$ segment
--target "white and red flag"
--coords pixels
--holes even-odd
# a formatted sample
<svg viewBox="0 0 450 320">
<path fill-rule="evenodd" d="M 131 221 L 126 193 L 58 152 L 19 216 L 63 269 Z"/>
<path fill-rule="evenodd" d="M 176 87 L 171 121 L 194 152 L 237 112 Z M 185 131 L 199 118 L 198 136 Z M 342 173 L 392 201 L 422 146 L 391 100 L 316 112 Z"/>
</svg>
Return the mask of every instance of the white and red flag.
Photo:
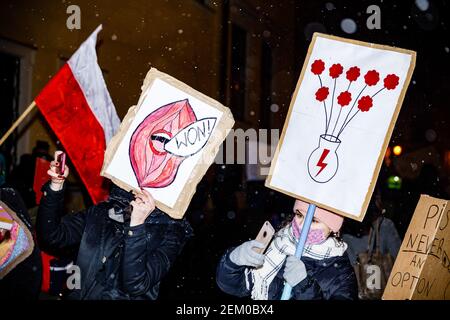
<svg viewBox="0 0 450 320">
<path fill-rule="evenodd" d="M 35 102 L 50 126 L 60 140 L 80 177 L 87 189 L 94 203 L 98 203 L 107 197 L 108 191 L 104 179 L 100 174 L 103 162 L 106 145 L 113 136 L 120 125 L 120 121 L 108 91 L 100 68 L 97 62 L 97 57 L 95 48 L 98 34 L 102 28 L 101 24 L 79 48 L 36 97 Z"/>
</svg>

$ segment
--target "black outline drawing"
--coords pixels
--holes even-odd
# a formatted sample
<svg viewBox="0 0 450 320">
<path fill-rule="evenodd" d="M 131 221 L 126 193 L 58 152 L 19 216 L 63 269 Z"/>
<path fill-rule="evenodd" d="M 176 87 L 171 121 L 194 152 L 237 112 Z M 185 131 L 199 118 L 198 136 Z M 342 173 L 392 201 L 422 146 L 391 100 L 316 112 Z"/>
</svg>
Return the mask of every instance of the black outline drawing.
<svg viewBox="0 0 450 320">
<path fill-rule="evenodd" d="M 327 134 L 320 135 L 319 144 L 317 148 L 313 150 L 313 151 L 308 158 L 307 166 L 309 175 L 315 182 L 320 183 L 326 183 L 332 179 L 336 174 L 339 167 L 339 158 L 337 154 L 337 150 L 342 142 L 341 140 L 331 135 Z M 330 166 L 330 159 L 335 156 L 336 164 L 336 168 L 334 172 L 330 178 L 326 181 L 322 181 L 316 180 L 317 175 L 321 173 L 329 164 Z M 337 144 L 337 147 L 332 150 L 324 148 L 321 143 L 321 140 L 325 140 L 326 142 L 333 143 Z M 318 166 L 323 165 L 322 169 L 314 176 L 312 174 L 310 170 L 310 166 L 315 167 L 320 167 Z M 324 150 L 320 154 L 318 161 L 311 162 L 311 158 L 317 153 L 315 152 L 320 150 Z M 337 139 L 337 140 L 333 141 L 327 138 L 330 137 Z M 325 150 L 328 150 L 328 153 L 325 154 Z M 330 153 L 334 153 L 330 155 Z M 325 162 L 322 161 L 327 161 Z"/>
<path fill-rule="evenodd" d="M 350 90 L 351 84 L 359 79 L 361 75 L 359 66 L 353 66 L 347 69 L 346 78 L 349 82 L 347 89 L 341 92 L 341 95 L 345 93 L 349 96 L 349 100 L 343 100 L 342 105 L 337 96 L 338 105 L 340 105 L 339 112 L 334 127 L 331 132 L 331 124 L 335 95 L 336 84 L 337 80 L 344 72 L 343 66 L 339 63 L 335 63 L 329 68 L 331 77 L 333 81 L 333 87 L 329 117 L 328 116 L 326 101 L 329 95 L 329 88 L 323 85 L 321 75 L 325 69 L 325 63 L 320 59 L 316 59 L 311 65 L 311 72 L 317 76 L 319 81 L 320 86 L 316 93 L 316 100 L 323 103 L 325 114 L 325 133 L 320 135 L 318 147 L 313 150 L 308 158 L 307 165 L 308 174 L 316 183 L 327 183 L 335 176 L 339 168 L 339 159 L 337 151 L 342 142 L 339 138 L 344 130 L 360 111 L 367 112 L 373 107 L 373 98 L 385 89 L 389 90 L 393 90 L 397 88 L 399 83 L 399 77 L 394 74 L 389 74 L 382 80 L 378 71 L 374 70 L 368 70 L 364 76 L 365 85 L 359 92 L 355 100 L 353 99 Z M 368 87 L 375 86 L 382 81 L 384 86 L 371 95 L 367 95 L 360 98 L 362 94 Z M 336 131 L 342 110 L 346 106 L 354 101 L 344 120 L 340 129 Z M 334 168 L 331 174 L 325 175 L 323 179 L 316 177 L 325 170 L 329 170 L 330 168 Z M 337 65 L 341 68 L 341 73 L 332 75 L 330 70 Z M 326 89 L 326 95 L 318 96 L 319 90 Z M 323 144 L 329 145 L 335 144 L 338 146 L 328 148 L 324 148 Z M 314 176 L 312 168 L 321 168 Z M 358 106 L 356 112 L 352 113 L 357 102 Z M 352 72 L 356 72 L 357 67 L 357 76 Z"/>
</svg>

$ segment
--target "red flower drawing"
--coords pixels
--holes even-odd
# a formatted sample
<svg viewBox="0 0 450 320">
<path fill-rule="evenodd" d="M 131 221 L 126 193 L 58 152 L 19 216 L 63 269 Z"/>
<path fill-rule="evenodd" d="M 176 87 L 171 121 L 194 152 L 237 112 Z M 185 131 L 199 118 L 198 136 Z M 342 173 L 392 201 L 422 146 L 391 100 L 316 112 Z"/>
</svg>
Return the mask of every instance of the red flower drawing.
<svg viewBox="0 0 450 320">
<path fill-rule="evenodd" d="M 373 101 L 371 97 L 367 95 L 360 98 L 358 102 L 358 107 L 362 112 L 366 112 L 370 110 L 371 109 L 373 105 Z"/>
<path fill-rule="evenodd" d="M 318 75 L 320 86 L 315 93 L 315 99 L 323 104 L 325 116 L 325 134 L 329 134 L 333 136 L 337 139 L 348 125 L 359 112 L 367 112 L 373 108 L 375 96 L 384 91 L 396 89 L 399 85 L 399 77 L 395 74 L 381 74 L 375 69 L 369 70 L 363 75 L 360 67 L 356 65 L 350 66 L 345 65 L 345 75 L 346 79 L 341 78 L 340 83 L 338 78 L 344 73 L 344 67 L 339 63 L 328 62 L 327 64 L 321 59 L 315 59 L 311 65 L 311 73 Z M 331 65 L 328 67 L 329 77 L 334 80 L 331 89 L 333 93 L 332 99 L 328 101 L 332 105 L 327 108 L 327 101 L 330 94 L 330 88 L 323 85 L 323 78 L 326 65 Z M 369 95 L 362 96 L 365 90 L 369 90 L 367 86 L 377 86 L 376 90 Z M 340 130 L 336 131 L 339 124 L 341 113 L 345 113 L 345 119 L 342 123 Z M 364 81 L 365 85 L 356 87 L 352 82 Z M 339 108 L 337 117 L 333 117 L 333 111 Z M 343 108 L 351 104 L 353 105 L 346 111 L 342 112 Z M 344 92 L 339 90 L 344 84 L 347 89 Z M 382 80 L 384 85 L 380 89 L 379 81 Z M 335 94 L 337 95 L 335 100 Z M 317 161 L 314 165 L 317 165 Z"/>
<path fill-rule="evenodd" d="M 315 75 L 319 75 L 323 72 L 325 68 L 325 64 L 322 60 L 318 59 L 319 60 L 315 60 L 311 66 L 311 70 Z"/>
<path fill-rule="evenodd" d="M 343 72 L 343 68 L 341 64 L 337 63 L 339 64 L 334 64 L 330 67 L 329 71 L 330 77 L 332 77 L 334 79 L 338 78 L 342 73 Z"/>
<path fill-rule="evenodd" d="M 388 74 L 384 79 L 384 87 L 389 90 L 392 90 L 396 88 L 399 83 L 399 78 L 397 75 L 393 74 Z"/>
<path fill-rule="evenodd" d="M 349 104 L 352 99 L 351 94 L 349 91 L 345 91 L 341 93 L 340 94 L 337 98 L 338 104 L 342 106 L 343 107 Z"/>
<path fill-rule="evenodd" d="M 364 77 L 365 81 L 365 83 L 369 86 L 373 86 L 377 84 L 379 80 L 380 79 L 379 74 L 376 70 L 369 70 Z"/>
<path fill-rule="evenodd" d="M 356 81 L 360 75 L 360 69 L 356 66 L 349 68 L 347 72 L 346 71 L 346 76 L 349 81 Z"/>
<path fill-rule="evenodd" d="M 318 89 L 315 95 L 317 100 L 321 102 L 325 100 L 328 96 L 329 95 L 329 91 L 328 87 L 322 87 Z"/>
</svg>

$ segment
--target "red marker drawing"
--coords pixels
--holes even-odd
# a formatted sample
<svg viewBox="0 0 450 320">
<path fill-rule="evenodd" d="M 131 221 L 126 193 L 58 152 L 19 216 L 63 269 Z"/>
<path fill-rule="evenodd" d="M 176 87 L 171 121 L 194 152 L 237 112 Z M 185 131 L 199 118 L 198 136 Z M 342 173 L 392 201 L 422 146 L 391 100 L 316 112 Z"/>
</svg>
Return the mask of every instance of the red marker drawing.
<svg viewBox="0 0 450 320">
<path fill-rule="evenodd" d="M 328 149 L 324 149 L 322 154 L 319 160 L 316 165 L 318 167 L 320 167 L 320 169 L 316 175 L 317 176 L 323 171 L 328 164 L 323 162 L 329 153 L 331 151 Z"/>
</svg>

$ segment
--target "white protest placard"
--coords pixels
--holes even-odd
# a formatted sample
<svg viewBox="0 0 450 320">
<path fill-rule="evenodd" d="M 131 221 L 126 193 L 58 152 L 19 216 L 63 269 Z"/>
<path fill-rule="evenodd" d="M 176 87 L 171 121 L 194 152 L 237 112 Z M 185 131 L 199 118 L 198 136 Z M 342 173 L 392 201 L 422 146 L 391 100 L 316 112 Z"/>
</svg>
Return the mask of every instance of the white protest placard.
<svg viewBox="0 0 450 320">
<path fill-rule="evenodd" d="M 297 86 L 293 96 L 280 141 L 277 147 L 266 182 L 266 186 L 289 195 L 350 218 L 361 221 L 364 216 L 398 115 L 415 65 L 415 52 L 403 49 L 368 43 L 315 33 L 309 48 Z"/>
<path fill-rule="evenodd" d="M 148 73 L 144 82 L 142 94 L 136 107 L 132 107 L 122 122 L 119 131 L 108 146 L 102 171 L 102 175 L 111 179 L 116 184 L 126 190 L 145 188 L 153 195 L 159 208 L 174 218 L 182 218 L 199 182 L 212 162 L 234 121 L 230 110 L 219 103 L 170 76 L 152 68 Z"/>
</svg>

